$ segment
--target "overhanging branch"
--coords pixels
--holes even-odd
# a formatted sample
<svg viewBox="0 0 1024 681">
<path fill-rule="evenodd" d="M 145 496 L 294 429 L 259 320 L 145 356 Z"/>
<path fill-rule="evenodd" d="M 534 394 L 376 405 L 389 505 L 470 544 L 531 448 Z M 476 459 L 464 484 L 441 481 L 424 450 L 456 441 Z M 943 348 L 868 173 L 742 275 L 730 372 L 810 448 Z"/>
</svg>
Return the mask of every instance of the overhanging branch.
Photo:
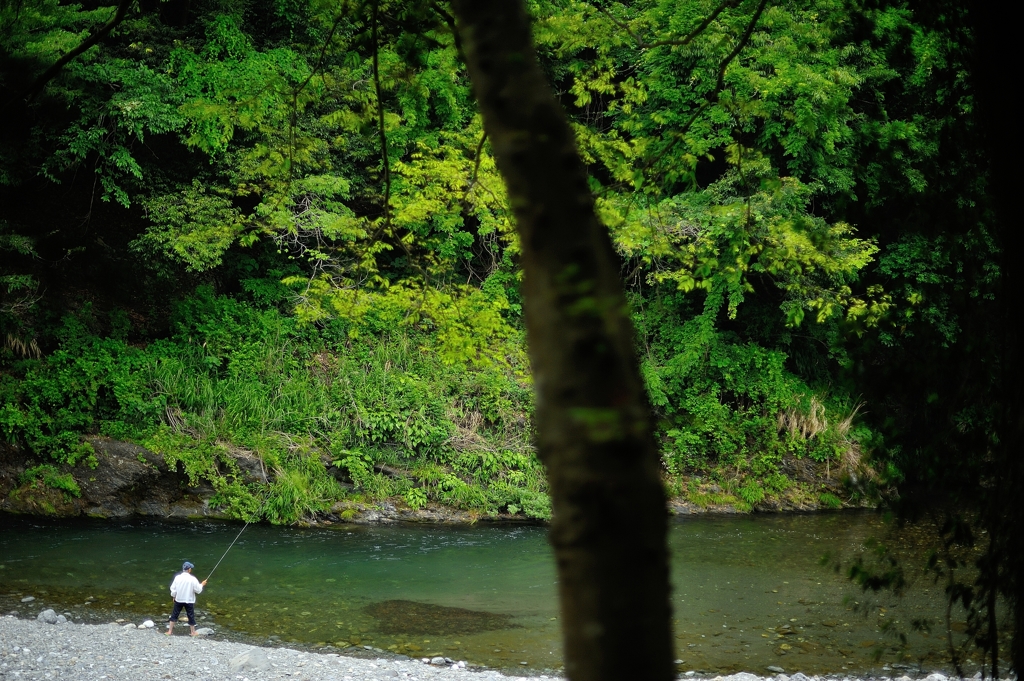
<svg viewBox="0 0 1024 681">
<path fill-rule="evenodd" d="M 615 17 L 603 7 L 596 7 L 602 13 L 618 27 L 623 30 L 636 42 L 638 47 L 644 49 L 662 46 L 685 46 L 698 36 L 727 8 L 737 6 L 741 0 L 723 0 L 695 29 L 682 38 L 674 39 L 663 39 L 648 43 L 643 40 L 625 23 Z"/>
<path fill-rule="evenodd" d="M 42 90 L 49 81 L 56 77 L 65 66 L 77 57 L 98 43 L 123 21 L 129 8 L 135 0 L 120 0 L 114 15 L 107 23 L 76 47 L 62 56 L 34 81 L 30 87 L 22 95 L 29 103 Z"/>
</svg>

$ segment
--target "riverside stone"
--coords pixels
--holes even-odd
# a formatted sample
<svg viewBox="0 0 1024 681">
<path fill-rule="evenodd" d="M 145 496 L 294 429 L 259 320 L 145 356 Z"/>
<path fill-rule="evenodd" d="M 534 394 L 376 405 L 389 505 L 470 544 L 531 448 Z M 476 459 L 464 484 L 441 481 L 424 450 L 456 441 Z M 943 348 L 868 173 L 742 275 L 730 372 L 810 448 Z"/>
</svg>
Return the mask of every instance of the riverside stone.
<svg viewBox="0 0 1024 681">
<path fill-rule="evenodd" d="M 761 681 L 760 677 L 754 674 L 746 672 L 740 672 L 735 674 L 727 676 L 717 677 L 716 678 L 722 681 Z"/>
<path fill-rule="evenodd" d="M 49 624 L 57 624 L 57 613 L 52 609 L 46 609 L 37 615 L 37 620 Z"/>
<path fill-rule="evenodd" d="M 255 648 L 250 649 L 232 658 L 229 664 L 232 672 L 236 672 L 248 670 L 261 671 L 265 671 L 271 669 L 271 663 L 263 649 Z"/>
</svg>

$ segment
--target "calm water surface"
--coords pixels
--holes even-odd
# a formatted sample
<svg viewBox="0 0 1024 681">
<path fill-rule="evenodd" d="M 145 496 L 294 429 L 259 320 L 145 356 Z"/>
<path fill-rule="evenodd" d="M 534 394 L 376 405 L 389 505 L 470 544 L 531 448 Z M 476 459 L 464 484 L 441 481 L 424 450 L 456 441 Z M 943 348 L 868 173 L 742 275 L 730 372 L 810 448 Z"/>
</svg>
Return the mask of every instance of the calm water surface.
<svg viewBox="0 0 1024 681">
<path fill-rule="evenodd" d="M 263 642 L 270 636 L 311 646 L 371 646 L 417 657 L 439 654 L 499 668 L 558 669 L 560 652 L 555 570 L 544 527 L 485 526 L 461 528 L 388 527 L 300 529 L 250 526 L 217 570 L 199 601 L 200 623 Z M 867 513 L 686 519 L 672 523 L 670 532 L 676 645 L 681 669 L 763 671 L 768 664 L 813 673 L 874 670 L 885 664 L 919 662 L 930 668 L 944 668 L 944 634 L 912 632 L 909 622 L 920 618 L 942 621 L 942 590 L 923 578 L 903 599 L 864 595 L 820 559 L 824 554 L 851 559 L 869 537 L 886 537 L 890 530 L 879 515 Z M 108 621 L 115 617 L 165 619 L 170 606 L 167 586 L 185 558 L 197 564 L 195 574 L 203 580 L 241 526 L 214 522 L 101 521 L 52 523 L 0 515 L 0 608 L 31 616 L 45 605 L 69 611 L 75 621 Z M 910 574 L 921 561 L 921 534 L 910 528 L 890 542 L 904 554 Z M 898 646 L 897 631 L 908 633 L 908 647 Z M 38 600 L 22 606 L 21 597 L 34 594 Z"/>
</svg>

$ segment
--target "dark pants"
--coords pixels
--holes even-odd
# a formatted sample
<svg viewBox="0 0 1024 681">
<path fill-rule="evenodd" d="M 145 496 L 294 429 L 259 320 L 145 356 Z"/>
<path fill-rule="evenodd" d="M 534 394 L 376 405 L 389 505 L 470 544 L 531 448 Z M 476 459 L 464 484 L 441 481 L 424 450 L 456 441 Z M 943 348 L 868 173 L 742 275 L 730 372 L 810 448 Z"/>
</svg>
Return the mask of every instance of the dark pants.
<svg viewBox="0 0 1024 681">
<path fill-rule="evenodd" d="M 194 603 L 182 603 L 175 601 L 173 607 L 172 613 L 168 621 L 171 622 L 177 622 L 182 608 L 185 608 L 188 618 L 188 622 L 190 626 L 195 626 L 196 622 L 194 614 Z"/>
</svg>

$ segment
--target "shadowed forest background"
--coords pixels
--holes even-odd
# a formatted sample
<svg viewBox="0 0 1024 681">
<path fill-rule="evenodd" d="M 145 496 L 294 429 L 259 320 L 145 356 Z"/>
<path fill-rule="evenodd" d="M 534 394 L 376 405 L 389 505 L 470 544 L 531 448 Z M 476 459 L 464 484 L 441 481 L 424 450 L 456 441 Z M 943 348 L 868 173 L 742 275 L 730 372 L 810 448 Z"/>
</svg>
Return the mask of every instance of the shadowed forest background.
<svg viewBox="0 0 1024 681">
<path fill-rule="evenodd" d="M 0 2 L 0 432 L 9 453 L 28 462 L 18 493 L 47 488 L 78 495 L 72 471 L 89 467 L 95 453 L 83 437 L 98 435 L 140 444 L 217 489 L 217 503 L 239 518 L 255 512 L 263 492 L 242 483 L 231 453 L 251 452 L 272 475 L 265 517 L 284 524 L 326 512 L 338 499 L 393 500 L 415 509 L 435 503 L 479 512 L 547 519 L 552 513 L 543 469 L 534 452 L 532 384 L 525 344 L 519 245 L 507 197 L 473 96 L 453 15 L 444 4 L 419 2 L 145 0 L 120 5 L 4 0 Z M 572 125 L 597 206 L 620 258 L 668 496 L 699 506 L 728 505 L 739 509 L 832 508 L 897 499 L 968 511 L 993 474 L 1006 300 L 1001 298 L 1002 248 L 973 70 L 976 44 L 967 10 L 957 3 L 741 2 L 537 2 L 527 2 L 540 63 Z M 112 30 L 55 74 L 46 70 L 107 22 Z M 943 532 L 947 548 L 976 542 L 953 512 Z M 993 594 L 1013 579 L 1000 571 L 980 592 Z"/>
</svg>

